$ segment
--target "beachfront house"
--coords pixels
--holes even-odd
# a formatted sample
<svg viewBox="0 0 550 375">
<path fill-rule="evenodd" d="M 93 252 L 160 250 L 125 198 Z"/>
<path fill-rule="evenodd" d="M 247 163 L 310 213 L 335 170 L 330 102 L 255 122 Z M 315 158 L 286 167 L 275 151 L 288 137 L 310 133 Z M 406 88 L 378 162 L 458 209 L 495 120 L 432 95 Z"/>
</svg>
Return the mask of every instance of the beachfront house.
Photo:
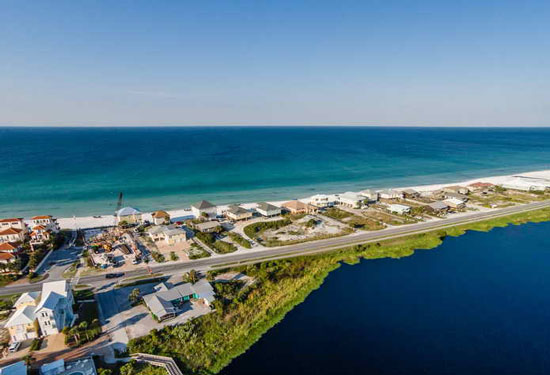
<svg viewBox="0 0 550 375">
<path fill-rule="evenodd" d="M 193 215 L 197 218 L 205 216 L 208 217 L 216 217 L 217 213 L 217 207 L 211 203 L 205 200 L 203 200 L 191 205 L 191 209 L 193 213 Z"/>
<path fill-rule="evenodd" d="M 407 198 L 412 198 L 412 199 L 420 197 L 420 193 L 417 191 L 411 188 L 407 188 L 409 189 L 403 189 L 402 192 L 404 197 Z"/>
<path fill-rule="evenodd" d="M 184 243 L 187 239 L 187 235 L 186 231 L 180 228 L 179 228 L 172 225 L 168 226 L 153 226 L 147 229 L 147 233 L 153 242 L 161 242 L 167 245 L 174 245 L 178 243 Z"/>
<path fill-rule="evenodd" d="M 385 199 L 399 199 L 403 198 L 403 193 L 399 191 L 391 189 L 386 189 L 384 190 L 380 190 L 378 191 L 379 195 L 380 198 Z"/>
<path fill-rule="evenodd" d="M 316 213 L 318 212 L 318 208 L 309 204 L 307 204 L 297 200 L 291 200 L 293 201 L 289 201 L 282 204 L 282 208 L 293 214 L 309 214 Z"/>
<path fill-rule="evenodd" d="M 157 210 L 151 214 L 153 222 L 156 225 L 161 225 L 170 224 L 170 220 L 171 218 L 169 214 L 165 211 L 161 210 Z"/>
<path fill-rule="evenodd" d="M 208 306 L 215 300 L 213 288 L 207 280 L 201 278 L 196 284 L 186 283 L 169 289 L 163 282 L 155 287 L 156 292 L 143 297 L 145 304 L 155 319 L 161 321 L 175 317 L 178 311 L 184 303 L 193 300 L 197 300 Z"/>
<path fill-rule="evenodd" d="M 10 253 L 0 252 L 0 272 L 7 273 L 11 273 L 14 269 L 10 269 L 9 265 L 13 264 L 18 260 L 18 256 L 14 254 Z"/>
<path fill-rule="evenodd" d="M 239 221 L 246 220 L 250 219 L 253 215 L 253 213 L 239 206 L 235 205 L 230 205 L 225 212 L 225 216 L 230 220 L 235 221 Z"/>
<path fill-rule="evenodd" d="M 379 199 L 379 193 L 376 191 L 369 189 L 367 189 L 362 191 L 361 190 L 360 194 L 367 198 L 368 201 L 371 202 L 377 202 Z"/>
<path fill-rule="evenodd" d="M 281 208 L 270 204 L 266 202 L 261 202 L 257 204 L 256 211 L 261 215 L 265 217 L 269 217 L 276 216 L 281 214 Z"/>
<path fill-rule="evenodd" d="M 48 335 L 60 333 L 64 327 L 70 326 L 74 323 L 75 317 L 73 313 L 72 307 L 74 300 L 70 284 L 65 280 L 50 282 L 43 284 L 40 299 L 40 303 L 36 306 L 35 315 L 38 321 L 42 335 Z"/>
<path fill-rule="evenodd" d="M 49 232 L 57 233 L 60 229 L 56 218 L 55 218 L 50 215 L 43 215 L 41 216 L 35 216 L 30 219 L 31 225 L 31 227 L 42 226 L 46 228 L 46 230 L 51 231 Z"/>
<path fill-rule="evenodd" d="M 2 231 L 9 228 L 14 228 L 23 230 L 27 230 L 27 226 L 22 218 L 9 218 L 5 219 L 0 219 L 0 231 Z"/>
<path fill-rule="evenodd" d="M 319 208 L 331 207 L 335 204 L 337 200 L 335 196 L 333 196 L 322 194 L 317 194 L 308 198 L 308 202 L 309 204 Z"/>
<path fill-rule="evenodd" d="M 399 204 L 390 204 L 389 206 L 388 204 L 388 209 L 390 212 L 402 215 L 410 213 L 411 209 L 410 207 L 405 205 Z"/>
<path fill-rule="evenodd" d="M 347 207 L 354 208 L 360 208 L 365 198 L 363 195 L 357 193 L 351 192 L 348 192 L 341 194 L 338 196 L 338 200 L 339 204 Z"/>
<path fill-rule="evenodd" d="M 431 203 L 426 206 L 428 211 L 430 211 L 437 214 L 443 213 L 447 211 L 448 211 L 449 207 L 445 202 L 441 201 L 438 201 Z"/>
<path fill-rule="evenodd" d="M 3 242 L 5 243 L 0 243 L 0 252 L 5 253 L 15 254 L 19 254 L 23 252 L 23 248 L 20 242 Z"/>
<path fill-rule="evenodd" d="M 0 375 L 27 375 L 28 373 L 27 365 L 26 365 L 25 361 L 19 361 L 6 366 L 0 368 Z"/>
<path fill-rule="evenodd" d="M 37 225 L 33 227 L 31 232 L 29 236 L 30 236 L 30 240 L 31 244 L 35 245 L 36 244 L 42 244 L 47 241 L 51 238 L 51 230 L 47 229 L 48 228 L 42 225 Z"/>
<path fill-rule="evenodd" d="M 470 190 L 475 191 L 489 191 L 494 189 L 495 185 L 491 183 L 483 182 L 476 182 L 469 185 L 468 186 Z"/>
<path fill-rule="evenodd" d="M 194 229 L 198 230 L 200 232 L 206 233 L 210 233 L 217 232 L 218 231 L 220 227 L 220 223 L 217 221 L 205 221 L 207 222 L 196 223 L 198 224 L 193 224 Z"/>
<path fill-rule="evenodd" d="M 463 200 L 455 198 L 449 198 L 443 201 L 443 202 L 453 209 L 461 209 L 465 207 L 465 203 Z"/>
<path fill-rule="evenodd" d="M 467 202 L 469 198 L 465 195 L 460 193 L 448 192 L 444 192 L 443 195 L 446 199 L 450 199 L 452 198 L 457 199 L 463 202 Z"/>
<path fill-rule="evenodd" d="M 447 186 L 442 188 L 441 190 L 446 193 L 455 193 L 465 195 L 467 195 L 470 191 L 468 187 L 467 187 L 455 185 L 451 186 Z"/>
<path fill-rule="evenodd" d="M 0 230 L 0 243 L 11 242 L 17 243 L 18 242 L 24 242 L 25 238 L 26 231 L 22 229 L 9 227 L 11 228 L 3 229 L 5 230 Z"/>
<path fill-rule="evenodd" d="M 547 184 L 536 179 L 532 180 L 524 178 L 517 177 L 513 177 L 505 181 L 500 185 L 502 188 L 529 192 L 534 191 L 544 191 L 548 188 Z"/>
<path fill-rule="evenodd" d="M 142 213 L 138 209 L 131 207 L 125 207 L 117 211 L 116 216 L 116 223 L 118 224 L 122 223 L 131 224 L 142 224 Z"/>
</svg>

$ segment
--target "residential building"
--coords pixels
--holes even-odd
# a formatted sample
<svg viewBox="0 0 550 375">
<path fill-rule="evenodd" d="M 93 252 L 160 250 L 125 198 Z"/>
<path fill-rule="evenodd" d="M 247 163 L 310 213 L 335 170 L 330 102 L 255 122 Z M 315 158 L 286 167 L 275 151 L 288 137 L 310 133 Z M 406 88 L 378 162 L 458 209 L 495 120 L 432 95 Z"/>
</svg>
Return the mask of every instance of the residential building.
<svg viewBox="0 0 550 375">
<path fill-rule="evenodd" d="M 152 216 L 153 222 L 155 225 L 159 225 L 170 224 L 170 220 L 171 218 L 169 214 L 165 211 L 161 210 L 157 210 L 151 214 Z"/>
<path fill-rule="evenodd" d="M 347 207 L 354 208 L 360 208 L 365 198 L 363 195 L 357 193 L 351 192 L 348 192 L 341 194 L 338 196 L 338 200 L 339 204 Z"/>
<path fill-rule="evenodd" d="M 152 241 L 157 242 L 163 242 L 167 245 L 173 245 L 179 243 L 185 242 L 187 239 L 187 235 L 186 231 L 180 228 L 171 225 L 169 226 L 153 226 L 149 228 L 147 232 Z"/>
<path fill-rule="evenodd" d="M 398 204 L 391 204 L 389 205 L 388 206 L 388 210 L 393 213 L 401 214 L 401 215 L 410 213 L 410 209 L 411 210 L 409 206 Z"/>
<path fill-rule="evenodd" d="M 116 223 L 118 224 L 122 222 L 124 222 L 128 224 L 138 224 L 142 223 L 142 214 L 139 210 L 132 207 L 125 207 L 116 212 Z"/>
<path fill-rule="evenodd" d="M 20 242 L 3 242 L 5 243 L 0 243 L 0 253 L 20 254 L 23 250 L 22 245 Z"/>
<path fill-rule="evenodd" d="M 263 216 L 268 217 L 276 216 L 281 214 L 281 208 L 270 204 L 265 202 L 261 202 L 257 204 L 256 211 Z"/>
<path fill-rule="evenodd" d="M 445 203 L 442 201 L 437 201 L 427 205 L 428 210 L 437 213 L 441 213 L 446 212 L 449 208 L 449 206 Z"/>
<path fill-rule="evenodd" d="M 14 228 L 24 230 L 28 229 L 23 219 L 21 218 L 8 218 L 6 219 L 0 219 L 0 231 L 10 228 Z"/>
<path fill-rule="evenodd" d="M 97 375 L 97 371 L 92 357 L 79 358 L 81 359 L 66 362 L 62 359 L 42 365 L 40 368 L 39 373 L 41 375 Z"/>
<path fill-rule="evenodd" d="M 441 190 L 446 193 L 456 193 L 464 195 L 467 195 L 470 191 L 468 187 L 467 187 L 455 185 L 453 186 L 447 186 L 442 188 Z"/>
<path fill-rule="evenodd" d="M 337 200 L 335 196 L 331 195 L 320 194 L 316 194 L 308 198 L 308 203 L 311 205 L 321 208 L 330 207 L 334 206 Z"/>
<path fill-rule="evenodd" d="M 506 189 L 508 189 L 531 192 L 532 191 L 545 191 L 548 186 L 543 182 L 536 180 L 531 180 L 523 178 L 515 177 L 504 181 L 500 186 Z"/>
<path fill-rule="evenodd" d="M 0 268 L 0 272 L 4 272 L 7 273 L 12 272 L 9 268 L 8 266 L 6 269 L 6 265 L 14 263 L 17 261 L 18 257 L 17 255 L 10 253 L 8 253 L 0 252 L 0 264 L 4 266 Z"/>
<path fill-rule="evenodd" d="M 213 288 L 207 280 L 201 278 L 196 284 L 185 283 L 170 289 L 163 283 L 156 286 L 156 292 L 143 297 L 144 302 L 153 315 L 157 319 L 161 321 L 175 317 L 181 305 L 190 300 L 196 299 L 209 306 L 215 300 Z"/>
<path fill-rule="evenodd" d="M 0 230 L 0 243 L 9 242 L 24 242 L 25 238 L 25 230 L 17 228 L 10 228 L 12 227 L 3 230 Z"/>
<path fill-rule="evenodd" d="M 293 214 L 310 214 L 318 212 L 318 208 L 309 204 L 307 204 L 297 200 L 291 200 L 293 201 L 286 202 L 282 204 L 282 208 L 286 209 L 288 211 Z"/>
<path fill-rule="evenodd" d="M 225 212 L 225 216 L 229 219 L 233 221 L 237 221 L 246 220 L 250 219 L 253 215 L 252 212 L 249 211 L 239 206 L 235 205 L 232 205 L 228 207 L 228 208 Z"/>
<path fill-rule="evenodd" d="M 463 202 L 467 202 L 469 198 L 465 195 L 460 193 L 448 192 L 444 192 L 443 194 L 445 198 L 449 199 L 452 198 L 460 200 Z"/>
<path fill-rule="evenodd" d="M 50 239 L 52 231 L 48 229 L 43 225 L 37 225 L 32 228 L 32 232 L 30 234 L 30 242 L 33 244 L 42 244 Z"/>
<path fill-rule="evenodd" d="M 198 218 L 203 216 L 210 217 L 216 217 L 217 215 L 217 207 L 213 204 L 205 200 L 203 200 L 191 205 L 191 209 L 195 217 Z"/>
<path fill-rule="evenodd" d="M 72 310 L 72 306 L 74 302 L 72 291 L 68 282 L 64 280 L 58 281 L 43 283 L 40 301 L 35 311 L 35 315 L 38 320 L 41 331 L 44 335 L 58 334 L 65 326 L 71 326 L 74 322 L 75 318 Z"/>
<path fill-rule="evenodd" d="M 465 207 L 465 203 L 463 200 L 451 197 L 443 201 L 446 204 L 450 207 L 456 209 L 460 209 Z"/>
<path fill-rule="evenodd" d="M 26 363 L 24 361 L 20 361 L 0 368 L 0 375 L 27 375 L 28 372 Z"/>
<path fill-rule="evenodd" d="M 9 333 L 11 341 L 15 342 L 19 340 L 19 342 L 38 337 L 38 334 L 34 323 L 36 319 L 35 312 L 36 307 L 32 305 L 24 305 L 16 310 L 14 314 L 9 319 L 5 325 Z"/>
<path fill-rule="evenodd" d="M 376 191 L 369 189 L 367 189 L 360 192 L 360 193 L 367 198 L 369 202 L 377 202 L 379 199 L 379 193 Z"/>
<path fill-rule="evenodd" d="M 13 306 L 15 309 L 19 309 L 24 307 L 27 306 L 35 306 L 39 303 L 40 292 L 36 291 L 32 292 L 26 292 L 20 295 L 20 296 L 16 301 Z"/>
<path fill-rule="evenodd" d="M 197 224 L 193 224 L 193 227 L 197 230 L 204 233 L 209 233 L 216 232 L 220 226 L 220 223 L 217 221 L 205 221 L 207 222 L 202 222 Z"/>
<path fill-rule="evenodd" d="M 60 229 L 56 219 L 54 218 L 50 215 L 43 215 L 41 216 L 37 216 L 33 217 L 30 219 L 31 225 L 31 227 L 39 226 L 44 226 L 48 230 L 52 232 L 57 233 Z"/>
<path fill-rule="evenodd" d="M 402 192 L 405 198 L 416 198 L 420 197 L 420 193 L 413 189 L 410 188 L 402 190 Z"/>
<path fill-rule="evenodd" d="M 379 195 L 380 198 L 385 199 L 398 199 L 403 198 L 403 193 L 399 191 L 391 189 L 386 189 L 384 190 L 380 190 L 378 191 Z"/>
<path fill-rule="evenodd" d="M 495 185 L 491 183 L 481 182 L 477 182 L 469 185 L 468 186 L 471 190 L 478 191 L 485 191 L 494 189 L 494 187 Z"/>
</svg>

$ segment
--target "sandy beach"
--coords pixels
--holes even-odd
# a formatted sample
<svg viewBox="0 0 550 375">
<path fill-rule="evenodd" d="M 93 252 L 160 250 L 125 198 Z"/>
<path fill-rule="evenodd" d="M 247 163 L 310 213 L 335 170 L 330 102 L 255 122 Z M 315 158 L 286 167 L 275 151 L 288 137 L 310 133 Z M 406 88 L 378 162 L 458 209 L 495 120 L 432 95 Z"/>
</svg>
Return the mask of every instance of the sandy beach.
<svg viewBox="0 0 550 375">
<path fill-rule="evenodd" d="M 550 179 L 550 170 L 542 170 L 517 174 L 477 178 L 465 181 L 459 181 L 450 183 L 415 186 L 397 187 L 388 186 L 387 188 L 396 189 L 405 189 L 410 188 L 419 191 L 432 191 L 440 189 L 447 186 L 458 185 L 466 186 L 476 182 L 486 182 L 494 184 L 500 184 L 512 177 L 517 176 L 521 176 Z M 79 217 L 58 218 L 58 223 L 62 229 L 83 229 L 112 226 L 115 225 L 115 217 L 111 214 L 107 214 L 100 217 L 87 216 Z M 184 209 L 170 210 L 168 212 L 174 220 L 184 220 L 194 217 L 190 209 L 182 208 Z M 256 207 L 256 202 L 240 204 L 241 206 L 248 209 Z M 144 220 L 152 220 L 151 213 L 143 213 Z M 286 200 L 280 201 L 269 201 L 267 202 L 278 206 L 286 201 Z M 218 211 L 220 212 L 226 209 L 227 205 L 218 205 Z M 364 189 L 368 189 L 367 185 Z M 306 199 L 307 197 L 301 198 Z"/>
</svg>

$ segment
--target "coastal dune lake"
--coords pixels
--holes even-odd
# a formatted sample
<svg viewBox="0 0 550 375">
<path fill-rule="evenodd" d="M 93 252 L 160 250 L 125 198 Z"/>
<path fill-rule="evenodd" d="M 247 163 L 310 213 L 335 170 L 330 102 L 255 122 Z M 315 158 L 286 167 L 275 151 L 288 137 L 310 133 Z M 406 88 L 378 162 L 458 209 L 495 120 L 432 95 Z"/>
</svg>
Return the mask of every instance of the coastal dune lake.
<svg viewBox="0 0 550 375">
<path fill-rule="evenodd" d="M 550 367 L 550 222 L 492 229 L 489 233 L 470 232 L 460 237 L 447 239 L 437 249 L 417 251 L 413 256 L 400 259 L 367 260 L 353 266 L 345 265 L 330 274 L 322 286 L 296 307 L 277 325 L 269 331 L 243 355 L 235 359 L 221 374 L 227 375 L 260 374 L 389 374 L 549 374 Z"/>
<path fill-rule="evenodd" d="M 550 129 L 522 128 L 483 129 L 459 128 L 299 127 L 255 127 L 97 128 L 0 128 L 2 155 L 0 164 L 0 217 L 22 216 L 27 217 L 44 214 L 66 217 L 114 213 L 119 191 L 124 193 L 124 203 L 144 211 L 182 208 L 204 198 L 217 204 L 283 200 L 309 196 L 321 192 L 327 193 L 462 181 L 468 179 L 546 169 L 550 169 Z"/>
</svg>

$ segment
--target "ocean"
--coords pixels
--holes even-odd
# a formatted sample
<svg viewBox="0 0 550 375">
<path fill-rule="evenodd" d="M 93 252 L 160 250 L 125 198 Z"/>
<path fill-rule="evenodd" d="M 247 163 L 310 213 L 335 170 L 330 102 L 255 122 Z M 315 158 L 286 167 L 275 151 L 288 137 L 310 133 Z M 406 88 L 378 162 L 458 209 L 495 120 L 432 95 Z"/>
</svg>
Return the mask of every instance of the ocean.
<svg viewBox="0 0 550 375">
<path fill-rule="evenodd" d="M 489 233 L 471 232 L 456 238 L 446 238 L 442 245 L 432 250 L 419 250 L 412 256 L 400 259 L 365 260 L 353 266 L 345 265 L 329 274 L 323 285 L 286 315 L 282 321 L 270 330 L 244 354 L 238 357 L 222 371 L 221 375 L 274 374 L 298 375 L 353 374 L 399 375 L 406 374 L 442 375 L 471 374 L 519 374 L 542 375 L 550 372 L 550 329 L 548 325 L 550 314 L 550 236 L 550 222 L 492 229 Z"/>
<path fill-rule="evenodd" d="M 523 128 L 392 128 L 370 127 L 159 127 L 137 128 L 28 128 L 0 127 L 1 152 L 0 165 L 0 217 L 48 214 L 62 217 L 113 213 L 119 192 L 124 193 L 124 204 L 144 210 L 183 208 L 200 199 L 206 199 L 218 204 L 299 198 L 320 192 L 332 192 L 459 181 L 470 178 L 507 174 L 550 168 L 550 129 Z"/>
</svg>

